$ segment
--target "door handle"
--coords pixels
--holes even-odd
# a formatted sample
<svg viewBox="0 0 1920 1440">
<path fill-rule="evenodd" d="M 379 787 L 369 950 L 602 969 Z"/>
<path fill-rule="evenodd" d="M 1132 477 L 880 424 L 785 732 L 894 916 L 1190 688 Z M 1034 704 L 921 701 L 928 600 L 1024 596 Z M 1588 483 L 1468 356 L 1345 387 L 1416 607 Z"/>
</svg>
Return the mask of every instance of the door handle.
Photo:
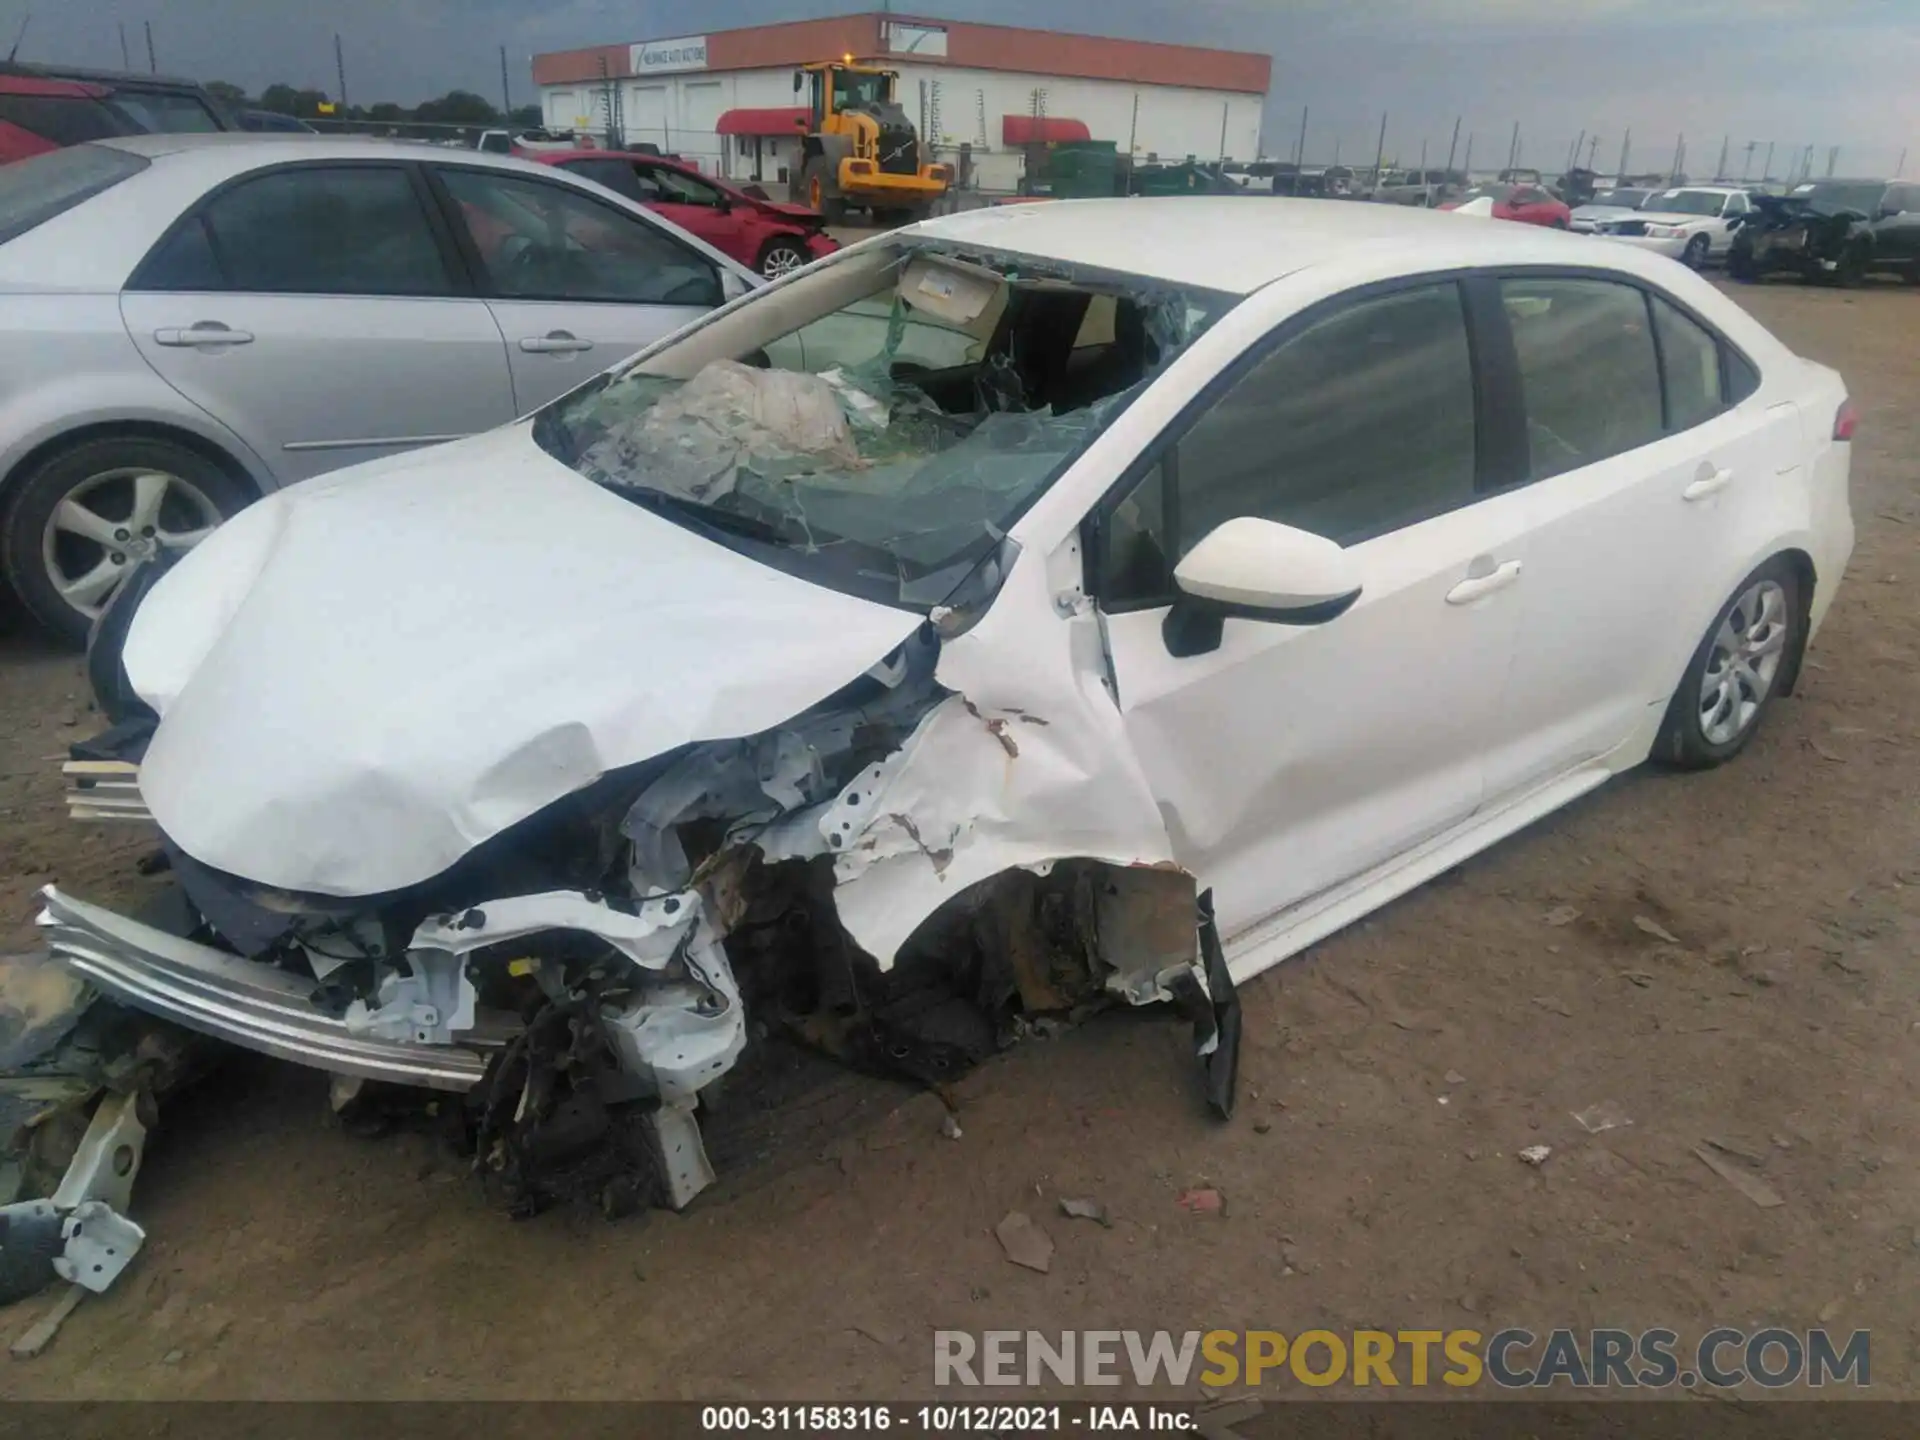
<svg viewBox="0 0 1920 1440">
<path fill-rule="evenodd" d="M 587 351 L 594 347 L 594 341 L 578 338 L 566 330 L 554 330 L 544 336 L 523 338 L 518 343 L 520 350 L 529 353 L 563 354 Z"/>
<path fill-rule="evenodd" d="M 233 329 L 218 321 L 201 321 L 188 328 L 167 327 L 154 331 L 154 341 L 161 346 L 183 348 L 200 348 L 253 343 L 254 337 L 250 332 Z"/>
<path fill-rule="evenodd" d="M 1681 491 L 1683 500 L 1690 502 L 1698 501 L 1716 493 L 1730 483 L 1733 478 L 1732 469 L 1723 467 L 1715 470 L 1704 464 L 1701 468 L 1702 473 Z"/>
<path fill-rule="evenodd" d="M 1521 572 L 1522 565 L 1519 560 L 1508 560 L 1486 575 L 1464 579 L 1447 592 L 1445 599 L 1449 604 L 1464 605 L 1516 583 Z"/>
</svg>

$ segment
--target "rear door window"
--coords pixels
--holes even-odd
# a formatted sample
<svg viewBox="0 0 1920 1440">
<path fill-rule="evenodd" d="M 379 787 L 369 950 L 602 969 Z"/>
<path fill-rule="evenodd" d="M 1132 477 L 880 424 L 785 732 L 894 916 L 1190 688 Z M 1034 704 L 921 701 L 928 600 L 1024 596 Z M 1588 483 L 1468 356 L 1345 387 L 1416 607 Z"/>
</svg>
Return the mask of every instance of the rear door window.
<svg viewBox="0 0 1920 1440">
<path fill-rule="evenodd" d="M 345 295 L 433 296 L 453 293 L 442 254 L 408 173 L 398 166 L 321 167 L 278 170 L 249 180 L 217 196 L 202 212 L 212 245 L 232 289 L 246 292 Z"/>
<path fill-rule="evenodd" d="M 561 168 L 606 187 L 627 198 L 639 202 L 643 197 L 636 180 L 634 165 L 630 161 L 612 158 L 595 158 L 566 162 Z"/>
<path fill-rule="evenodd" d="M 1656 297 L 1651 301 L 1664 385 L 1668 430 L 1678 432 L 1705 422 L 1725 409 L 1721 372 L 1720 345 L 1713 335 L 1669 303 Z"/>
<path fill-rule="evenodd" d="M 1501 281 L 1502 299 L 1513 337 L 1524 397 L 1532 479 L 1539 480 L 1595 463 L 1659 439 L 1664 431 L 1661 380 L 1645 296 L 1630 285 L 1595 279 L 1515 279 Z"/>
</svg>

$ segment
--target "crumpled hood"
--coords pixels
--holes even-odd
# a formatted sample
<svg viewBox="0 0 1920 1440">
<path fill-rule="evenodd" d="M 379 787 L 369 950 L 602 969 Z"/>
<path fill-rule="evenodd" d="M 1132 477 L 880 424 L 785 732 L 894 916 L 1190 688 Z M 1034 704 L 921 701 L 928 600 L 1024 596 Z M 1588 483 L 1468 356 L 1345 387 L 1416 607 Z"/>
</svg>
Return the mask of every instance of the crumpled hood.
<svg viewBox="0 0 1920 1440">
<path fill-rule="evenodd" d="M 597 486 L 539 451 L 526 424 L 307 481 L 253 505 L 188 555 L 142 603 L 124 649 L 129 680 L 163 718 L 141 765 L 141 794 L 165 833 L 196 860 L 270 886 L 345 897 L 381 893 L 434 877 L 477 845 L 612 769 L 640 762 L 690 741 L 756 734 L 819 701 L 882 659 L 915 629 L 921 617 L 811 585 L 708 541 Z"/>
</svg>

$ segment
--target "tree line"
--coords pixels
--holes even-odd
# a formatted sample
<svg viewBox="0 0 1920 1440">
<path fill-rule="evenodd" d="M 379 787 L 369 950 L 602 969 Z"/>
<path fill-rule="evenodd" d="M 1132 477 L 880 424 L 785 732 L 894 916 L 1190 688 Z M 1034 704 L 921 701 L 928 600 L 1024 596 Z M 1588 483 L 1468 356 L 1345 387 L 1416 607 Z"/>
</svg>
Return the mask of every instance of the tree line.
<svg viewBox="0 0 1920 1440">
<path fill-rule="evenodd" d="M 330 112 L 320 109 L 332 99 L 325 91 L 276 83 L 265 87 L 257 97 L 249 96 L 242 87 L 223 81 L 211 81 L 205 88 L 232 108 L 265 110 L 306 120 L 482 126 L 538 127 L 543 119 L 539 105 L 520 106 L 505 114 L 480 94 L 458 89 L 410 108 L 391 102 L 336 106 Z"/>
</svg>

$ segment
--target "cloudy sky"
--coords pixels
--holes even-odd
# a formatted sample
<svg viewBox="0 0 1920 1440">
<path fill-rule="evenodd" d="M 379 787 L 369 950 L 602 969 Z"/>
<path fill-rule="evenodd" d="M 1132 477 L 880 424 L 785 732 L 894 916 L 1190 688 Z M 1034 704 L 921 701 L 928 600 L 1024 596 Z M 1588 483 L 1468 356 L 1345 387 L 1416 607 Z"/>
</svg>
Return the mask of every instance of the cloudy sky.
<svg viewBox="0 0 1920 1440">
<path fill-rule="evenodd" d="M 1557 169 L 1579 131 L 1598 136 L 1602 168 L 1616 161 L 1623 131 L 1631 126 L 1636 164 L 1664 164 L 1683 132 L 1695 171 L 1711 168 L 1727 135 L 1737 158 L 1748 140 L 1777 142 L 1775 170 L 1801 145 L 1842 146 L 1842 170 L 1888 172 L 1909 144 L 1908 173 L 1920 173 L 1920 0 L 1183 0 L 1103 0 L 936 0 L 922 14 L 1264 51 L 1275 57 L 1265 145 L 1270 153 L 1290 153 L 1303 104 L 1311 108 L 1309 156 L 1327 160 L 1337 137 L 1343 159 L 1371 158 L 1382 110 L 1389 112 L 1389 150 L 1412 164 L 1425 137 L 1438 164 L 1457 114 L 1476 138 L 1475 160 L 1504 158 L 1511 125 L 1521 123 L 1524 162 Z M 152 24 L 160 69 L 259 88 L 276 80 L 334 90 L 332 35 L 344 38 L 350 99 L 413 102 L 458 86 L 498 96 L 498 46 L 507 46 L 516 104 L 531 97 L 527 58 L 535 51 L 680 34 L 880 7 L 850 0 L 422 0 L 0 0 L 6 44 L 32 11 L 20 58 L 119 67 L 121 21 L 137 66 L 145 63 L 144 21 Z"/>
</svg>

